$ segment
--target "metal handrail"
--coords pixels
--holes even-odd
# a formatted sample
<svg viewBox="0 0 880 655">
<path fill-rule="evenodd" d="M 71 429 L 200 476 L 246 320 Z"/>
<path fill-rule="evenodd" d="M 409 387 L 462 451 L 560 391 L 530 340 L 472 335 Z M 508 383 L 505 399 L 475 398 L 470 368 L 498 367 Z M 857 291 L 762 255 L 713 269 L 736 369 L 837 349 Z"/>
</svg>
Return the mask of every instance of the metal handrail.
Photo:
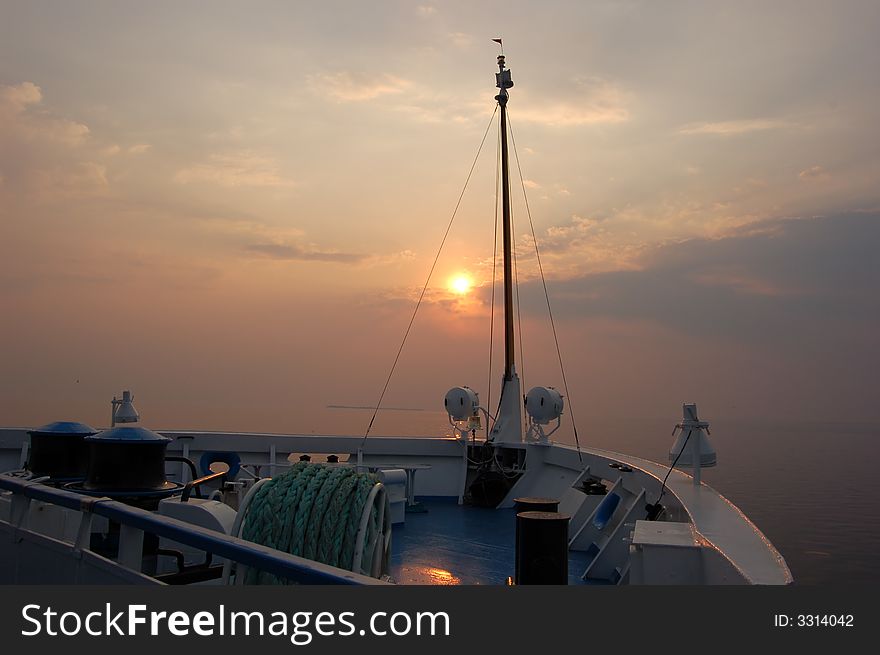
<svg viewBox="0 0 880 655">
<path fill-rule="evenodd" d="M 181 497 L 181 502 L 187 502 L 191 495 L 193 488 L 199 489 L 197 497 L 201 499 L 200 485 L 215 480 L 220 480 L 220 487 L 222 488 L 227 476 L 227 471 L 220 471 L 218 472 L 213 472 L 201 477 L 191 480 L 185 484 Z"/>
<path fill-rule="evenodd" d="M 361 585 L 386 584 L 379 580 L 279 551 L 218 532 L 169 517 L 163 516 L 107 498 L 87 496 L 70 491 L 14 478 L 0 474 L 0 489 L 32 499 L 79 511 L 90 512 L 121 524 L 205 551 L 302 584 L 328 584 Z"/>
</svg>

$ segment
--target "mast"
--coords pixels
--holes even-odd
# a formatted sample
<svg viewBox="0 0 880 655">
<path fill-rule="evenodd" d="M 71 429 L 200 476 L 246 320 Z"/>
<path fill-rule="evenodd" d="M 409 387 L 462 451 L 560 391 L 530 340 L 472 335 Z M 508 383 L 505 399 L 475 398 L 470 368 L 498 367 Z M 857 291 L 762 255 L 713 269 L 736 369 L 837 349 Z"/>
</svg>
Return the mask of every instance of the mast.
<svg viewBox="0 0 880 655">
<path fill-rule="evenodd" d="M 508 444 L 521 443 L 523 439 L 522 426 L 522 412 L 523 400 L 520 387 L 520 381 L 515 368 L 514 316 L 513 311 L 513 245 L 510 200 L 507 128 L 507 111 L 508 89 L 513 86 L 510 71 L 505 68 L 505 58 L 503 54 L 497 57 L 499 71 L 496 75 L 496 85 L 501 91 L 494 97 L 500 106 L 501 114 L 500 118 L 502 169 L 503 247 L 505 353 L 505 367 L 498 412 L 489 438 L 499 444 Z"/>
<path fill-rule="evenodd" d="M 512 238 L 510 207 L 507 125 L 507 112 L 506 108 L 508 97 L 507 89 L 513 86 L 510 70 L 505 70 L 505 58 L 503 54 L 497 57 L 499 71 L 496 75 L 496 86 L 501 90 L 495 97 L 500 106 L 500 127 L 501 135 L 503 232 L 504 323 L 505 327 L 505 358 L 504 381 L 512 380 L 514 375 L 515 351 L 513 309 Z"/>
</svg>

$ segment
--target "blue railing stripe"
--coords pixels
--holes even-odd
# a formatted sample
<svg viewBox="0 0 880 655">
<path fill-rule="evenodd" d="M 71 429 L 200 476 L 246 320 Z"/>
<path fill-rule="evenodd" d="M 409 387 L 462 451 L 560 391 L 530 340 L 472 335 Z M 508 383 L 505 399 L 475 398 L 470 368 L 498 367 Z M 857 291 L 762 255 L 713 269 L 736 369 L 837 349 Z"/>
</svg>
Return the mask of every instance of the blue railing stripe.
<svg viewBox="0 0 880 655">
<path fill-rule="evenodd" d="M 266 572 L 304 584 L 339 584 L 348 585 L 381 584 L 378 580 L 279 552 L 263 546 L 205 528 L 162 516 L 116 501 L 96 498 L 61 489 L 0 475 L 0 488 L 33 499 L 75 510 L 87 509 L 95 515 L 205 551 Z"/>
</svg>

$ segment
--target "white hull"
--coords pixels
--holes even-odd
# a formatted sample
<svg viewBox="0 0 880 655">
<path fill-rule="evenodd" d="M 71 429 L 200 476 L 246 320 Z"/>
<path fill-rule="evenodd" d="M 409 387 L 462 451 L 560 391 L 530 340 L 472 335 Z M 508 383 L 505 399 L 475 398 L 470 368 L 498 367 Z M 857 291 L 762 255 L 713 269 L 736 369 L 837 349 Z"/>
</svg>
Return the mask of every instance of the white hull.
<svg viewBox="0 0 880 655">
<path fill-rule="evenodd" d="M 705 484 L 694 486 L 692 477 L 675 469 L 669 476 L 663 502 L 666 509 L 661 521 L 644 521 L 644 504 L 656 501 L 667 466 L 636 457 L 582 447 L 580 457 L 574 447 L 558 444 L 517 444 L 524 452 L 523 473 L 501 505 L 511 506 L 515 497 L 538 496 L 559 499 L 561 512 L 570 515 L 569 549 L 594 553 L 584 578 L 634 584 L 791 584 L 792 576 L 781 555 L 763 534 L 735 505 Z M 287 456 L 308 453 L 335 454 L 357 460 L 362 437 L 179 431 L 161 431 L 173 440 L 167 454 L 187 456 L 195 461 L 205 451 L 236 451 L 244 464 L 259 466 L 261 476 L 275 476 L 291 465 Z M 430 466 L 416 475 L 413 492 L 418 496 L 461 497 L 467 474 L 464 445 L 456 439 L 370 437 L 363 446 L 362 461 L 365 466 Z M 605 481 L 621 501 L 605 524 L 595 518 L 601 496 L 587 496 L 573 487 L 588 475 Z M 0 470 L 13 470 L 22 466 L 26 429 L 0 428 Z M 32 550 L 5 538 L 2 557 L 8 562 L 26 556 L 28 566 L 18 567 L 15 579 L 3 582 L 29 583 L 27 570 L 41 570 Z M 101 582 L 116 565 L 107 560 L 85 577 Z M 187 481 L 189 473 L 182 465 L 168 463 L 169 480 Z M 137 571 L 115 573 L 121 583 L 148 581 Z M 0 524 L 8 532 L 10 516 L 0 513 Z"/>
</svg>

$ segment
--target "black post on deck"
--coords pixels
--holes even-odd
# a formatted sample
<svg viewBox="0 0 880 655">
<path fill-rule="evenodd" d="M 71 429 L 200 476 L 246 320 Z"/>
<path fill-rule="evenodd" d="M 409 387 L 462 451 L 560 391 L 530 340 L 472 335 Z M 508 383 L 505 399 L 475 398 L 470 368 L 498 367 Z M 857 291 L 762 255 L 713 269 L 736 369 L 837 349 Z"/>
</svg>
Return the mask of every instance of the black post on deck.
<svg viewBox="0 0 880 655">
<path fill-rule="evenodd" d="M 568 528 L 570 516 L 556 512 L 526 511 L 517 513 L 517 528 L 515 585 L 537 585 L 541 584 L 564 585 L 568 583 Z"/>
<path fill-rule="evenodd" d="M 517 514 L 528 511 L 537 512 L 558 512 L 559 501 L 553 498 L 539 497 L 519 497 L 514 499 L 515 509 Z"/>
</svg>

